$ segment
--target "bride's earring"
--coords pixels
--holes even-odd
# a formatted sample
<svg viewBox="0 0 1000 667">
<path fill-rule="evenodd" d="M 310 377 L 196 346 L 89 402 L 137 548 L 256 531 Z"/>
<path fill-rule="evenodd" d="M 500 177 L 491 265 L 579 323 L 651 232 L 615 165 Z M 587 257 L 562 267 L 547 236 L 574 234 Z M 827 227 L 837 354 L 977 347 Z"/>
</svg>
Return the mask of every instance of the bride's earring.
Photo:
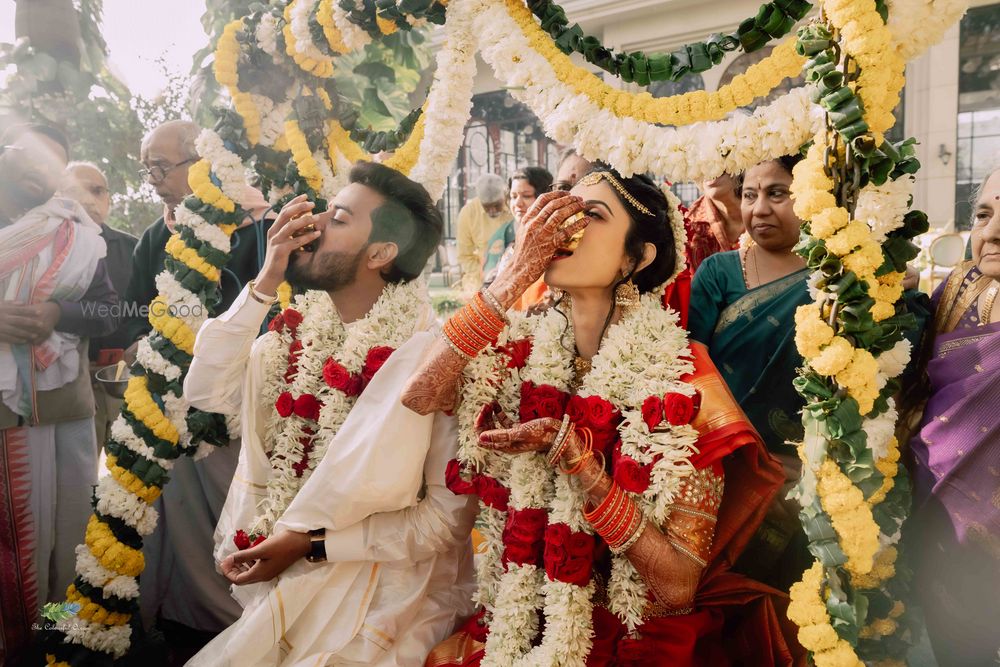
<svg viewBox="0 0 1000 667">
<path fill-rule="evenodd" d="M 627 281 L 618 285 L 615 290 L 615 305 L 625 310 L 633 309 L 640 304 L 640 294 L 637 288 L 630 278 Z"/>
</svg>

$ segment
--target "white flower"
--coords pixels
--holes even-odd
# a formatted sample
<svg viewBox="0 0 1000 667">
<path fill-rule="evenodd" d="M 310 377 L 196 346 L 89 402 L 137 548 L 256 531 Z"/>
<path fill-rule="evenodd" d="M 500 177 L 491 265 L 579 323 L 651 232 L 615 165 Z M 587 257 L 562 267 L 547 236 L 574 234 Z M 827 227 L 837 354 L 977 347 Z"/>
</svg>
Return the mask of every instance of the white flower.
<svg viewBox="0 0 1000 667">
<path fill-rule="evenodd" d="M 277 63 L 285 56 L 280 51 L 278 47 L 278 32 L 277 17 L 269 12 L 265 12 L 262 16 L 256 31 L 256 40 L 259 47 L 273 59 Z"/>
<path fill-rule="evenodd" d="M 212 130 L 203 129 L 196 140 L 196 147 L 200 156 L 210 163 L 212 171 L 219 180 L 221 184 L 220 188 L 227 197 L 238 204 L 245 197 L 246 181 L 245 171 L 241 158 L 226 147 L 219 135 Z"/>
<path fill-rule="evenodd" d="M 890 378 L 894 378 L 900 375 L 906 367 L 910 360 L 912 347 L 911 343 L 907 339 L 902 339 L 896 343 L 893 348 L 880 354 L 877 358 L 880 371 Z"/>
<path fill-rule="evenodd" d="M 854 215 L 855 219 L 865 222 L 872 230 L 872 238 L 879 243 L 884 243 L 889 233 L 902 226 L 904 217 L 908 210 L 915 179 L 911 176 L 904 176 L 894 181 L 888 181 L 883 186 L 867 185 L 860 191 Z"/>
</svg>

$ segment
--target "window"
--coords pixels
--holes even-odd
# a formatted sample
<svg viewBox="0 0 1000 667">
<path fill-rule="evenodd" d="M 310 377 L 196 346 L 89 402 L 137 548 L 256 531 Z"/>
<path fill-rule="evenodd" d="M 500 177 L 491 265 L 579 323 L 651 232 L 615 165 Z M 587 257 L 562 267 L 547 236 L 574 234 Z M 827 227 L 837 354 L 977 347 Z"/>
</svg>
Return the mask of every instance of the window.
<svg viewBox="0 0 1000 667">
<path fill-rule="evenodd" d="M 969 229 L 971 225 L 971 198 L 977 186 L 1000 161 L 1000 3 L 968 10 L 961 23 L 959 62 L 959 83 L 955 220 L 957 229 Z"/>
</svg>

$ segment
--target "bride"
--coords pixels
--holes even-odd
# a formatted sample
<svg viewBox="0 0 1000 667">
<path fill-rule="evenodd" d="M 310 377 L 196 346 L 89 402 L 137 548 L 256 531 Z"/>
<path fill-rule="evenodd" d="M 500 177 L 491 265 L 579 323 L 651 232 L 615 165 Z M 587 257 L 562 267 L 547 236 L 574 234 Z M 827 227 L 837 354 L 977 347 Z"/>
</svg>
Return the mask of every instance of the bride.
<svg viewBox="0 0 1000 667">
<path fill-rule="evenodd" d="M 403 404 L 418 412 L 457 411 L 460 427 L 459 455 L 449 466 L 448 485 L 454 492 L 479 496 L 479 523 L 486 547 L 478 565 L 477 615 L 429 656 L 427 665 L 650 665 L 792 664 L 802 649 L 781 630 L 782 594 L 728 571 L 761 521 L 783 478 L 780 465 L 769 456 L 700 344 L 690 342 L 675 313 L 660 306 L 661 293 L 683 268 L 684 231 L 679 211 L 650 179 L 597 168 L 570 191 L 542 195 L 524 217 L 525 230 L 509 270 L 446 323 L 443 336 L 405 390 Z M 564 294 L 555 307 L 538 317 L 506 312 L 526 288 L 543 276 L 546 283 Z"/>
</svg>

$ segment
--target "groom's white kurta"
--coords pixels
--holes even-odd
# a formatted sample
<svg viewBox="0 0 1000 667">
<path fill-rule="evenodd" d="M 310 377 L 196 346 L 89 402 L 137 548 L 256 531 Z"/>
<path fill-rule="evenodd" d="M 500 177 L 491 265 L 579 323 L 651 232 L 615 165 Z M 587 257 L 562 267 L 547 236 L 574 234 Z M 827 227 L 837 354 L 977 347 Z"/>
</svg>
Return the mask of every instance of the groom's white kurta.
<svg viewBox="0 0 1000 667">
<path fill-rule="evenodd" d="M 326 528 L 327 563 L 313 564 L 300 560 L 272 582 L 233 588 L 234 597 L 245 607 L 241 619 L 209 644 L 187 665 L 222 666 L 422 665 L 429 650 L 451 632 L 456 620 L 471 613 L 473 584 L 470 533 L 475 508 L 467 497 L 454 495 L 445 487 L 445 468 L 457 449 L 455 419 L 443 415 L 419 416 L 400 403 L 401 391 L 433 342 L 434 335 L 420 326 L 417 333 L 394 353 L 369 384 L 329 446 L 325 456 L 277 524 L 274 531 Z M 239 464 L 216 533 L 216 559 L 220 561 L 235 550 L 232 540 L 235 530 L 248 528 L 264 493 L 270 470 L 262 445 L 267 408 L 259 403 L 265 377 L 260 346 L 254 343 L 268 308 L 250 297 L 246 289 L 225 314 L 204 324 L 197 337 L 194 359 L 184 385 L 185 395 L 196 408 L 226 413 L 242 412 L 242 447 Z"/>
</svg>

